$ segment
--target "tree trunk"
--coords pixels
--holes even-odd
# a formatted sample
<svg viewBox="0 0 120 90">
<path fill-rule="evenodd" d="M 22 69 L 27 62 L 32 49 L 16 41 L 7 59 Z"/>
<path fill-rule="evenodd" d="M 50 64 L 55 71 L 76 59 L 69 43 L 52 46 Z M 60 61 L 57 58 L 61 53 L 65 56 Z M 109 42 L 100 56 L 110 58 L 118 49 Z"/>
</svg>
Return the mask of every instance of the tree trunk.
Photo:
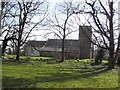
<svg viewBox="0 0 120 90">
<path fill-rule="evenodd" d="M 117 62 L 118 66 L 120 66 L 120 54 L 119 52 Z"/>
<path fill-rule="evenodd" d="M 109 6 L 110 10 L 109 23 L 110 30 L 109 31 L 110 35 L 109 42 L 109 56 L 108 69 L 110 69 L 114 68 L 115 61 L 114 54 L 114 37 L 113 33 L 114 35 L 113 30 L 113 2 L 110 2 Z"/>
<path fill-rule="evenodd" d="M 7 44 L 7 40 L 3 40 L 2 51 L 2 55 L 4 56 L 5 51 Z"/>
<path fill-rule="evenodd" d="M 61 61 L 59 62 L 64 62 L 64 43 L 65 39 L 63 37 L 62 44 L 62 52 Z"/>
<path fill-rule="evenodd" d="M 109 58 L 108 65 L 108 69 L 113 69 L 115 64 L 114 52 L 114 48 L 113 47 L 110 51 L 109 49 Z"/>
<path fill-rule="evenodd" d="M 16 57 L 16 61 L 19 61 L 20 53 L 20 49 L 21 48 L 17 47 Z"/>
<path fill-rule="evenodd" d="M 120 66 L 120 59 L 119 61 L 120 57 L 120 34 L 119 32 L 118 40 L 118 44 L 115 55 L 115 63 L 117 60 L 117 64 L 119 64 Z"/>
<path fill-rule="evenodd" d="M 5 51 L 5 50 L 7 46 L 8 41 L 12 39 L 10 36 L 9 38 L 5 38 L 2 43 L 3 43 L 2 48 L 2 55 L 4 55 Z"/>
<path fill-rule="evenodd" d="M 120 66 L 120 53 L 119 51 L 117 61 L 117 65 Z"/>
<path fill-rule="evenodd" d="M 16 61 L 19 61 L 20 53 L 20 43 L 21 39 L 19 34 L 18 38 L 18 42 L 16 54 Z"/>
</svg>

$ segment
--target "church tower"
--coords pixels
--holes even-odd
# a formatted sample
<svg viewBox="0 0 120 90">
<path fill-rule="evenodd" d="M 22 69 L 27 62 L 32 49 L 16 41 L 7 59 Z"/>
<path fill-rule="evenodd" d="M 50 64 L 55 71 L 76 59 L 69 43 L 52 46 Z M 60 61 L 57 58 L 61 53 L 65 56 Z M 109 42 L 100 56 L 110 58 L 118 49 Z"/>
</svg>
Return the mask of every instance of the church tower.
<svg viewBox="0 0 120 90">
<path fill-rule="evenodd" d="M 90 55 L 91 51 L 91 41 L 90 41 L 92 38 L 92 27 L 90 26 L 79 26 L 79 58 L 82 59 L 86 59 L 91 57 L 91 53 Z"/>
</svg>

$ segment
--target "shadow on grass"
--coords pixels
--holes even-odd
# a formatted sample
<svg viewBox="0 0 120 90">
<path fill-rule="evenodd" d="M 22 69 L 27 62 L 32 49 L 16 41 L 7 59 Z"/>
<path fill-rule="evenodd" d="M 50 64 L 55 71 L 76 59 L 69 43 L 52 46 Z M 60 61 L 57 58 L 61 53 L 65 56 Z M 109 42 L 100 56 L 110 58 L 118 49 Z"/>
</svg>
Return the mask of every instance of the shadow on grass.
<svg viewBox="0 0 120 90">
<path fill-rule="evenodd" d="M 9 59 L 2 59 L 2 64 L 9 64 L 13 65 L 16 64 L 22 64 L 27 63 L 25 64 L 30 63 L 30 60 L 23 60 L 17 61 Z"/>
<path fill-rule="evenodd" d="M 2 60 L 2 64 L 14 64 L 12 65 L 17 64 L 30 64 L 33 60 L 35 63 L 39 63 L 37 62 L 42 63 L 43 63 L 43 62 L 47 64 L 55 64 L 59 63 L 55 61 L 57 60 L 53 59 L 49 58 L 51 59 L 34 59 L 36 60 L 32 59 L 27 60 L 29 59 L 20 59 L 20 61 L 19 62 L 11 59 L 4 59 Z"/>
<path fill-rule="evenodd" d="M 61 82 L 59 83 L 66 81 L 72 80 L 76 80 L 82 78 L 87 78 L 91 76 L 95 76 L 101 73 L 108 71 L 106 68 L 102 69 L 104 68 L 99 68 L 99 71 L 96 70 L 96 72 L 93 71 L 86 73 L 87 72 L 81 73 L 82 72 L 76 73 L 73 71 L 72 73 L 62 72 L 64 73 L 60 72 L 54 73 L 47 76 L 42 76 L 30 78 L 21 78 L 9 77 L 3 76 L 3 88 L 36 88 L 36 84 L 38 83 L 53 82 L 59 82 L 57 83 Z"/>
</svg>

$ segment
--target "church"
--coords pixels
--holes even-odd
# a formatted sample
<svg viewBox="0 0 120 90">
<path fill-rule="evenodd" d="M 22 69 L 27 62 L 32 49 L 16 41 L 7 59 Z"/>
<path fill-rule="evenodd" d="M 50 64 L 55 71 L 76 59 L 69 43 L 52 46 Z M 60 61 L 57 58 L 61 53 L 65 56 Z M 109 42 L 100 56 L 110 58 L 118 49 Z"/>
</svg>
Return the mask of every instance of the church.
<svg viewBox="0 0 120 90">
<path fill-rule="evenodd" d="M 65 59 L 84 59 L 91 58 L 91 41 L 90 41 L 92 37 L 92 30 L 91 26 L 79 26 L 79 37 L 78 41 L 77 39 L 65 39 L 65 44 L 64 48 L 65 52 Z M 62 41 L 59 39 L 49 39 L 46 41 L 30 41 L 26 42 L 25 46 L 24 47 L 25 55 L 28 56 L 45 56 L 57 58 L 61 58 L 62 46 Z"/>
</svg>

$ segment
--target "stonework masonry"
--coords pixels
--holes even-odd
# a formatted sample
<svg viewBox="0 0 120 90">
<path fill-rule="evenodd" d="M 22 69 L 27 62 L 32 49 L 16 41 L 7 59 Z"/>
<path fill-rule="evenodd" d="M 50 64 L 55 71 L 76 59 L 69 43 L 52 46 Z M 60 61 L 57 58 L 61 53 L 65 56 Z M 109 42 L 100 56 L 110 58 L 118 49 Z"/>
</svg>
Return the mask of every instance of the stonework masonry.
<svg viewBox="0 0 120 90">
<path fill-rule="evenodd" d="M 90 58 L 91 46 L 91 40 L 90 42 L 92 35 L 92 28 L 89 26 L 79 26 L 79 48 L 80 52 L 79 50 L 80 54 L 79 53 L 80 56 L 78 57 L 83 58 Z"/>
</svg>

